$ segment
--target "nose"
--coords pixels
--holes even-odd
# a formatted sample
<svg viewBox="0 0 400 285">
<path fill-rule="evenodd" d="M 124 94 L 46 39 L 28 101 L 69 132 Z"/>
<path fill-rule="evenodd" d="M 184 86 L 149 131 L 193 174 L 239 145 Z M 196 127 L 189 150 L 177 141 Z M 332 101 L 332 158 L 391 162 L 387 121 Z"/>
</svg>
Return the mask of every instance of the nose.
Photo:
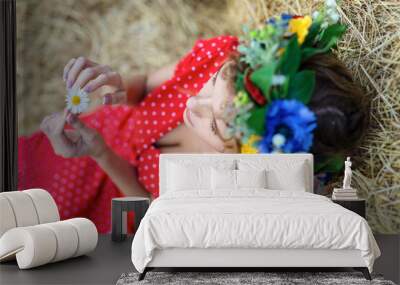
<svg viewBox="0 0 400 285">
<path fill-rule="evenodd" d="M 186 107 L 192 112 L 201 117 L 213 117 L 213 113 L 212 106 L 211 102 L 209 98 L 197 98 L 193 97 L 188 99 L 186 103 Z"/>
<path fill-rule="evenodd" d="M 191 108 L 195 107 L 196 103 L 196 100 L 192 97 L 193 98 L 189 98 L 186 103 L 186 107 Z"/>
</svg>

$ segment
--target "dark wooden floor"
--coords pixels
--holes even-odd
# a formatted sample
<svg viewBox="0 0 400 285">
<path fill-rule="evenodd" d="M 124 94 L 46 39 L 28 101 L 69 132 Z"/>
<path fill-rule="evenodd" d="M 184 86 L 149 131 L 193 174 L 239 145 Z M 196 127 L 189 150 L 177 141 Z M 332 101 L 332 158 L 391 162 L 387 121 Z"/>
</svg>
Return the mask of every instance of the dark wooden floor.
<svg viewBox="0 0 400 285">
<path fill-rule="evenodd" d="M 91 253 L 86 256 L 83 256 L 26 270 L 19 270 L 16 262 L 0 263 L 0 285 L 41 284 L 115 284 L 122 273 L 135 271 L 130 257 L 132 238 L 129 238 L 123 242 L 118 243 L 112 242 L 110 235 L 100 235 L 97 248 Z"/>
<path fill-rule="evenodd" d="M 95 251 L 88 255 L 28 270 L 19 270 L 15 262 L 11 262 L 0 264 L 0 285 L 35 284 L 115 284 L 119 277 L 122 273 L 134 271 L 130 256 L 132 238 L 128 238 L 125 242 L 113 243 L 109 235 L 99 235 L 99 243 Z M 383 256 L 376 261 L 374 271 L 376 273 L 383 274 L 385 278 L 393 281 L 398 284 L 400 280 L 400 235 L 376 235 L 377 241 L 381 249 Z M 311 271 L 320 269 L 271 269 L 271 271 L 296 271 L 300 270 Z M 346 271 L 351 270 L 344 268 L 323 269 L 323 271 Z"/>
</svg>

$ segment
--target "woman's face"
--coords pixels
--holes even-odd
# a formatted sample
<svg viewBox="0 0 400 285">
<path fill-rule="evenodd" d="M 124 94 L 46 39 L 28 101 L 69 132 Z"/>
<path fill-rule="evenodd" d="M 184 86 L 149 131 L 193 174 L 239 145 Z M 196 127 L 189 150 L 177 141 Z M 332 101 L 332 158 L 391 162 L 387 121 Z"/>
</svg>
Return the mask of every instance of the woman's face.
<svg viewBox="0 0 400 285">
<path fill-rule="evenodd" d="M 186 126 L 193 130 L 203 140 L 218 151 L 223 152 L 227 141 L 232 138 L 227 137 L 226 130 L 227 126 L 224 120 L 224 112 L 229 103 L 232 102 L 234 94 L 234 84 L 233 82 L 235 65 L 234 61 L 227 61 L 220 69 L 204 86 L 196 96 L 189 98 L 186 104 L 186 108 L 183 115 Z"/>
</svg>

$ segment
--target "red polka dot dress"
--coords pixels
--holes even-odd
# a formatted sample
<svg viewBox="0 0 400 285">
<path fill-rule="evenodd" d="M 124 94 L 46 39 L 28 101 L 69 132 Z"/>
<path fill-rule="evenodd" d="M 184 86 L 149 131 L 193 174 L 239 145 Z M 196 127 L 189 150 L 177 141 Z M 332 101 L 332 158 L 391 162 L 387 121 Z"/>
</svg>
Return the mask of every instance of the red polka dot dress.
<svg viewBox="0 0 400 285">
<path fill-rule="evenodd" d="M 137 168 L 139 181 L 154 197 L 158 197 L 158 162 L 160 150 L 155 147 L 155 143 L 163 136 L 183 122 L 183 113 L 185 109 L 187 99 L 200 91 L 202 87 L 236 49 L 238 42 L 237 38 L 230 36 L 221 36 L 205 40 L 197 40 L 192 50 L 179 61 L 172 78 L 153 90 L 136 106 L 104 106 L 92 113 L 80 117 L 85 124 L 101 133 L 105 141 L 114 152 L 128 161 Z M 122 194 L 105 172 L 90 157 L 64 158 L 55 154 L 51 145 L 46 136 L 41 132 L 37 132 L 30 136 L 19 138 L 18 173 L 18 188 L 22 190 L 30 188 L 42 188 L 47 190 L 54 198 L 58 206 L 62 220 L 74 217 L 87 217 L 95 223 L 100 233 L 110 232 L 111 204 L 111 198 L 123 196 Z"/>
</svg>

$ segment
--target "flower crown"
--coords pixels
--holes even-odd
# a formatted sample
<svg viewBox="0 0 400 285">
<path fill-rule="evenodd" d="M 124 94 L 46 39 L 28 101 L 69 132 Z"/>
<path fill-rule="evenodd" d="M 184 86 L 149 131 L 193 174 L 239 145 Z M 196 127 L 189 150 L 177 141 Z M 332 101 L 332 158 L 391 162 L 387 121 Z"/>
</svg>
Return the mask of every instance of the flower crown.
<svg viewBox="0 0 400 285">
<path fill-rule="evenodd" d="M 313 132 L 316 127 L 316 116 L 307 106 L 313 93 L 315 85 L 315 73 L 311 70 L 299 70 L 301 63 L 315 54 L 328 53 L 345 31 L 347 26 L 338 23 L 339 18 L 335 0 L 327 0 L 325 6 L 311 16 L 300 16 L 285 14 L 268 20 L 263 27 L 255 30 L 245 30 L 245 35 L 237 49 L 240 55 L 240 61 L 247 67 L 242 71 L 237 72 L 235 84 L 236 94 L 233 100 L 232 105 L 226 112 L 229 118 L 228 132 L 241 141 L 241 153 L 261 153 L 280 152 L 289 153 L 310 151 L 313 141 Z"/>
</svg>

